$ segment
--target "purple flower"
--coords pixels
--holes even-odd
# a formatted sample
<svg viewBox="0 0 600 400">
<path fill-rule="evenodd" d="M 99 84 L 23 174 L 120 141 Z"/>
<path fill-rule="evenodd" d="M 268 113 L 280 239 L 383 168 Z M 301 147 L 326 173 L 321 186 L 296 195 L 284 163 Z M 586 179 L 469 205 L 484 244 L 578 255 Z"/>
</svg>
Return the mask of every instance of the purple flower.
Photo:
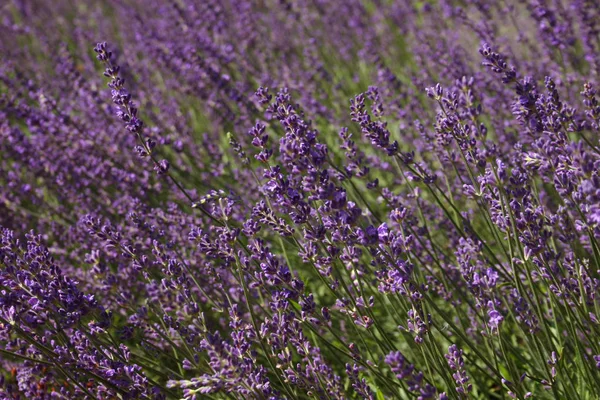
<svg viewBox="0 0 600 400">
<path fill-rule="evenodd" d="M 488 310 L 487 313 L 489 318 L 488 322 L 488 326 L 490 327 L 492 331 L 498 331 L 500 324 L 503 322 L 504 318 L 500 312 L 496 309 L 493 302 L 489 301 L 487 305 Z"/>
</svg>

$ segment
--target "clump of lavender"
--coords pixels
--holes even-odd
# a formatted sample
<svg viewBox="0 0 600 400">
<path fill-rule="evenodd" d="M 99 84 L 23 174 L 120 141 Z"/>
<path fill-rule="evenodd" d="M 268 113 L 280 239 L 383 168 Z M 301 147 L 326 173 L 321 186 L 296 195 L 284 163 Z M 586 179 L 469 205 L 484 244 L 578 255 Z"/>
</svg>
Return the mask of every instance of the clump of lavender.
<svg viewBox="0 0 600 400">
<path fill-rule="evenodd" d="M 598 94 L 600 67 L 600 8 L 595 1 L 413 2 L 271 2 L 158 0 L 99 3 L 74 8 L 68 0 L 56 0 L 51 5 L 9 1 L 0 26 L 0 208 L 0 397 L 15 399 L 77 398 L 88 399 L 381 399 L 592 399 L 600 396 L 600 106 Z"/>
</svg>

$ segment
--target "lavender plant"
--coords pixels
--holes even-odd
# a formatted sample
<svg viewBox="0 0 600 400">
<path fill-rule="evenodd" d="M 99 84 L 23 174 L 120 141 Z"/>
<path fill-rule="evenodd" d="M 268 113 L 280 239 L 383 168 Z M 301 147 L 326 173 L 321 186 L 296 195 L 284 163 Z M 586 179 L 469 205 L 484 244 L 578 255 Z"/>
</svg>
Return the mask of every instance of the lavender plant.
<svg viewBox="0 0 600 400">
<path fill-rule="evenodd" d="M 427 1 L 347 0 L 341 1 L 137 0 L 92 2 L 11 0 L 1 6 L 0 43 L 0 284 L 0 397 L 10 399 L 554 399 L 600 399 L 600 102 L 600 3 L 589 0 L 549 1 Z"/>
</svg>

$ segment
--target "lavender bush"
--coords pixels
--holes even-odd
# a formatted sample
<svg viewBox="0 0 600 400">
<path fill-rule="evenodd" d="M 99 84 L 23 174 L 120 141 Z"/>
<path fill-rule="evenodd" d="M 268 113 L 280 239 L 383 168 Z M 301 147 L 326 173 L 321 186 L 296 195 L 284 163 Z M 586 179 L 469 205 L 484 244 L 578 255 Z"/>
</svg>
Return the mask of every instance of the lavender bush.
<svg viewBox="0 0 600 400">
<path fill-rule="evenodd" d="M 474 1 L 300 0 L 290 1 L 188 0 L 8 1 L 0 9 L 0 398 L 19 399 L 600 399 L 600 105 L 600 3 L 593 0 Z"/>
</svg>

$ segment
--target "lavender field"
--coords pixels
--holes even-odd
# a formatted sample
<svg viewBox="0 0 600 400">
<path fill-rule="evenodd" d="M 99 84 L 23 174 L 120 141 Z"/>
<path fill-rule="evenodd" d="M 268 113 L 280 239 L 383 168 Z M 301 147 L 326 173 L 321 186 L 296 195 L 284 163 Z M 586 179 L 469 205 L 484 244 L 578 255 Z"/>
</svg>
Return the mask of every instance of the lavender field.
<svg viewBox="0 0 600 400">
<path fill-rule="evenodd" d="M 2 0 L 0 8 L 0 399 L 259 399 L 437 399 L 600 399 L 600 92 L 600 0 Z"/>
</svg>

